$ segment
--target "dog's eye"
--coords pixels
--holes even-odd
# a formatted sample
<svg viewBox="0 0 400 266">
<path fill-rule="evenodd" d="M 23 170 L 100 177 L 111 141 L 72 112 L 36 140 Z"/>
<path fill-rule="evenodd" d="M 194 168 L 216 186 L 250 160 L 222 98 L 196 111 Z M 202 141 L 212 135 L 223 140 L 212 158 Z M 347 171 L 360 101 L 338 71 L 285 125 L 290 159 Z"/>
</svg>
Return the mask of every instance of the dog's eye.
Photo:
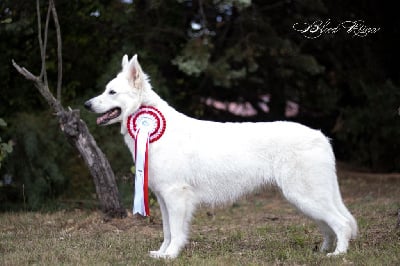
<svg viewBox="0 0 400 266">
<path fill-rule="evenodd" d="M 109 93 L 111 95 L 113 95 L 117 93 L 113 90 L 110 90 Z"/>
</svg>

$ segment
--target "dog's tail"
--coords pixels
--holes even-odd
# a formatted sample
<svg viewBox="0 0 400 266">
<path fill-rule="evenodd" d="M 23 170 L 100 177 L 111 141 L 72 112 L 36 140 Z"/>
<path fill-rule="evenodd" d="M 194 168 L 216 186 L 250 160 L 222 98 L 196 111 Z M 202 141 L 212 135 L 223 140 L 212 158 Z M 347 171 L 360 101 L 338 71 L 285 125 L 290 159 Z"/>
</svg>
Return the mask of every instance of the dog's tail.
<svg viewBox="0 0 400 266">
<path fill-rule="evenodd" d="M 351 238 L 354 239 L 357 237 L 358 233 L 358 226 L 356 221 L 354 217 L 350 212 L 343 202 L 340 191 L 338 185 L 336 189 L 336 196 L 334 197 L 336 202 L 336 205 L 341 214 L 345 217 L 349 224 L 351 228 Z"/>
<path fill-rule="evenodd" d="M 334 182 L 335 186 L 334 193 L 334 202 L 338 210 L 341 214 L 341 215 L 345 217 L 351 229 L 351 238 L 354 239 L 357 237 L 358 233 L 358 226 L 356 221 L 354 217 L 350 212 L 346 206 L 344 204 L 340 190 L 339 185 L 337 180 L 338 180 L 336 168 L 335 158 L 332 147 L 330 144 L 330 141 L 327 137 L 327 141 L 329 146 L 328 148 L 330 152 L 332 171 L 332 175 L 336 181 Z"/>
<path fill-rule="evenodd" d="M 328 146 L 326 147 L 330 152 L 331 172 L 332 176 L 335 181 L 334 184 L 334 196 L 333 200 L 336 207 L 341 214 L 347 221 L 351 229 L 351 238 L 354 239 L 357 237 L 358 231 L 358 226 L 356 221 L 354 217 L 350 212 L 346 206 L 344 204 L 340 191 L 339 185 L 337 180 L 338 180 L 336 168 L 335 158 L 332 147 L 330 144 L 329 138 L 328 140 L 327 138 Z"/>
</svg>

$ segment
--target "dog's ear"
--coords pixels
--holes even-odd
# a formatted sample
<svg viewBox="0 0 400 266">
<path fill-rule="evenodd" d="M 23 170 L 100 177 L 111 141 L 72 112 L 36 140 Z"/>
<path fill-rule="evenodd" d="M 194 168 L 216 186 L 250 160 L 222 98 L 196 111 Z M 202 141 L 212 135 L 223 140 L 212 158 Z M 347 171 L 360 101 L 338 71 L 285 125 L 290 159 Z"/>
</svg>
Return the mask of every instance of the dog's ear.
<svg viewBox="0 0 400 266">
<path fill-rule="evenodd" d="M 142 88 L 142 83 L 144 80 L 145 79 L 144 76 L 142 69 L 137 59 L 137 55 L 135 54 L 131 59 L 128 64 L 124 67 L 124 71 L 126 71 L 129 80 L 132 81 L 136 88 Z"/>
<path fill-rule="evenodd" d="M 127 65 L 129 62 L 128 56 L 125 54 L 122 59 L 122 64 L 121 62 L 122 65 L 123 70 Z"/>
</svg>

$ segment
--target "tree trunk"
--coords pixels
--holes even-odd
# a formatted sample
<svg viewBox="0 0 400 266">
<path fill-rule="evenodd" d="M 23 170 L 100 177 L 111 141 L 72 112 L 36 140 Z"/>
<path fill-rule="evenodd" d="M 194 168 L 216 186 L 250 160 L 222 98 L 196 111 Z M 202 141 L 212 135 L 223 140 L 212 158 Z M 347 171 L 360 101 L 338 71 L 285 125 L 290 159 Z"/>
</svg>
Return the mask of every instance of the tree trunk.
<svg viewBox="0 0 400 266">
<path fill-rule="evenodd" d="M 58 117 L 61 129 L 64 133 L 71 144 L 76 147 L 84 160 L 93 178 L 95 184 L 97 196 L 100 202 L 100 209 L 109 217 L 115 217 L 122 218 L 127 216 L 126 210 L 122 206 L 114 174 L 108 161 L 104 154 L 97 145 L 93 137 L 90 133 L 84 121 L 80 119 L 80 115 L 79 110 L 70 110 L 66 111 L 57 99 L 56 100 L 45 83 L 40 78 L 35 76 L 26 69 L 21 67 L 13 61 L 13 64 L 17 71 L 27 79 L 33 81 L 35 86 L 46 100 Z"/>
<path fill-rule="evenodd" d="M 93 178 L 95 184 L 97 196 L 100 202 L 100 209 L 109 217 L 117 217 L 122 218 L 127 216 L 126 210 L 122 206 L 114 174 L 108 161 L 104 154 L 97 145 L 93 137 L 90 133 L 84 121 L 81 120 L 79 110 L 65 110 L 61 103 L 62 69 L 61 36 L 60 26 L 58 21 L 58 17 L 53 0 L 49 0 L 48 10 L 45 24 L 44 35 L 44 40 L 42 37 L 40 7 L 39 0 L 36 1 L 38 24 L 38 35 L 42 64 L 41 74 L 37 77 L 25 68 L 20 66 L 12 59 L 12 64 L 19 73 L 27 79 L 33 82 L 35 86 L 54 112 L 58 116 L 61 129 L 65 134 L 69 142 L 78 150 L 85 162 Z M 58 73 L 57 88 L 57 100 L 49 89 L 47 77 L 46 64 L 46 53 L 48 28 L 51 13 L 55 24 L 57 40 Z"/>
<path fill-rule="evenodd" d="M 126 217 L 127 214 L 125 209 L 122 205 L 114 174 L 112 170 L 109 162 L 104 154 L 97 145 L 96 141 L 90 133 L 84 121 L 80 119 L 80 115 L 79 110 L 72 110 L 68 111 L 63 111 L 58 114 L 60 121 L 61 130 L 64 132 L 71 144 L 75 146 L 81 155 L 90 171 L 94 181 L 96 192 L 100 202 L 100 209 L 109 217 L 117 217 L 121 218 Z"/>
</svg>

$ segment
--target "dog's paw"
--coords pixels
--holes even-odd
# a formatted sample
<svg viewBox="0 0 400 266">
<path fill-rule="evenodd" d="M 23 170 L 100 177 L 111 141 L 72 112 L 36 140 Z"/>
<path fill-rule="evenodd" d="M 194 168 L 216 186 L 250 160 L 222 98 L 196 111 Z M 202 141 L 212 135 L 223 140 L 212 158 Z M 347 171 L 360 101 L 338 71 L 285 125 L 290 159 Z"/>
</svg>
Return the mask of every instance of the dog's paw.
<svg viewBox="0 0 400 266">
<path fill-rule="evenodd" d="M 333 251 L 335 252 L 327 253 L 328 258 L 329 257 L 333 257 L 343 255 L 347 252 Z"/>
<path fill-rule="evenodd" d="M 177 257 L 177 253 L 176 255 L 174 254 L 170 254 L 158 251 L 150 251 L 150 257 L 157 259 L 173 259 Z"/>
<path fill-rule="evenodd" d="M 157 259 L 162 258 L 162 256 L 164 253 L 159 251 L 159 250 L 155 251 L 150 251 L 149 256 L 150 254 L 150 257 Z"/>
</svg>

